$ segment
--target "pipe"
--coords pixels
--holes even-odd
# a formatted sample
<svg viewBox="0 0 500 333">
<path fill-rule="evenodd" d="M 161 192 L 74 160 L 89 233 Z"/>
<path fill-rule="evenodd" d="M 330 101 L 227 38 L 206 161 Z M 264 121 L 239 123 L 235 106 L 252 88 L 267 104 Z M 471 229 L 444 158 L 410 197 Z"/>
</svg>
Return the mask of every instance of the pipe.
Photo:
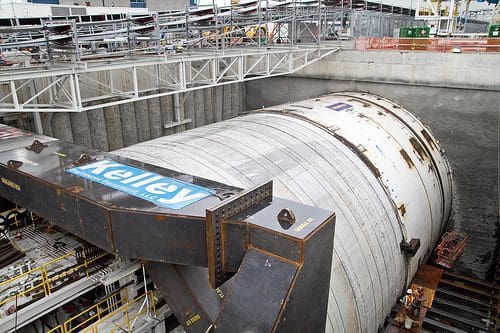
<svg viewBox="0 0 500 333">
<path fill-rule="evenodd" d="M 326 332 L 372 332 L 382 325 L 395 301 L 409 284 L 419 265 L 427 260 L 449 217 L 451 205 L 451 176 L 448 164 L 437 141 L 416 117 L 396 103 L 372 94 L 348 92 L 332 94 L 309 100 L 274 107 L 170 136 L 160 138 L 115 151 L 119 155 L 243 188 L 273 179 L 276 196 L 334 211 L 337 217 L 333 256 Z M 419 239 L 420 245 L 413 257 L 402 251 L 402 246 L 413 239 Z"/>
<path fill-rule="evenodd" d="M 179 94 L 174 94 L 173 96 L 174 114 L 174 122 L 179 122 L 181 121 L 180 116 L 180 105 Z"/>
</svg>

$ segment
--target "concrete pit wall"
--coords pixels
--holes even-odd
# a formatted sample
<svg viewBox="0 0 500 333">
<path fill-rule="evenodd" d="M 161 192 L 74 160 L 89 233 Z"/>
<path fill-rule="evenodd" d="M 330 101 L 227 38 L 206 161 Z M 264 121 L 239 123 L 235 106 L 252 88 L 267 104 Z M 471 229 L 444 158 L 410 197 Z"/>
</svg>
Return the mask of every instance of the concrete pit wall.
<svg viewBox="0 0 500 333">
<path fill-rule="evenodd" d="M 43 118 L 44 134 L 55 137 L 68 142 L 73 142 L 86 147 L 106 151 L 110 151 L 125 147 L 136 143 L 175 133 L 237 116 L 242 111 L 245 104 L 242 83 L 238 83 L 212 88 L 202 89 L 178 95 L 180 120 L 175 118 L 175 97 L 172 95 L 102 108 L 82 113 L 61 113 L 45 114 Z M 192 119 L 188 123 L 176 126 L 168 127 L 171 123 L 185 119 Z"/>
<path fill-rule="evenodd" d="M 464 252 L 453 268 L 457 271 L 483 279 L 491 279 L 495 268 L 499 234 L 498 197 L 498 128 L 500 108 L 500 55 L 488 54 L 448 54 L 413 52 L 369 52 L 343 51 L 327 60 L 316 63 L 291 77 L 279 77 L 247 83 L 246 110 L 306 99 L 333 91 L 364 90 L 387 97 L 401 104 L 416 115 L 427 125 L 442 144 L 450 161 L 454 180 L 453 212 L 447 229 L 468 233 L 469 239 Z"/>
<path fill-rule="evenodd" d="M 55 137 L 68 142 L 73 142 L 82 146 L 103 151 L 110 151 L 155 138 L 231 118 L 241 113 L 245 104 L 242 83 L 234 83 L 221 86 L 131 102 L 78 113 L 42 113 L 43 134 Z M 153 65 L 141 66 L 137 71 L 137 81 L 134 85 L 131 68 L 125 67 L 107 71 L 91 72 L 81 76 L 79 80 L 80 94 L 85 106 L 89 106 L 88 102 L 99 96 L 106 95 L 111 96 L 130 95 L 135 89 L 135 84 L 140 90 L 139 95 L 163 93 L 169 84 L 169 77 L 180 75 L 178 66 L 168 64 L 160 66 Z M 57 79 L 51 77 L 35 79 L 31 84 L 19 88 L 17 92 L 21 101 L 28 100 L 36 92 L 43 91 L 35 100 L 41 104 L 51 104 L 55 101 L 62 104 L 70 104 L 70 80 L 57 81 L 57 88 L 45 89 Z M 27 130 L 36 131 L 33 120 L 28 119 L 31 114 L 26 113 L 17 116 L 17 122 L 8 123 L 16 128 L 25 123 Z M 0 97 L 10 94 L 8 85 L 1 85 L 0 90 Z M 208 76 L 209 68 L 203 73 Z M 109 98 L 106 102 L 113 101 Z"/>
</svg>

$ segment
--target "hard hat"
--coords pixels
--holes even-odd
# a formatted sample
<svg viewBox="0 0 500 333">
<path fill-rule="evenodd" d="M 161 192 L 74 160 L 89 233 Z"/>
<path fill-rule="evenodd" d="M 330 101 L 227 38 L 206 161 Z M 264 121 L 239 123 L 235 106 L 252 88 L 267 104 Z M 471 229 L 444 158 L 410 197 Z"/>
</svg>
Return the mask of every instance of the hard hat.
<svg viewBox="0 0 500 333">
<path fill-rule="evenodd" d="M 409 289 L 405 292 L 408 294 L 412 294 L 413 293 L 412 289 Z"/>
</svg>

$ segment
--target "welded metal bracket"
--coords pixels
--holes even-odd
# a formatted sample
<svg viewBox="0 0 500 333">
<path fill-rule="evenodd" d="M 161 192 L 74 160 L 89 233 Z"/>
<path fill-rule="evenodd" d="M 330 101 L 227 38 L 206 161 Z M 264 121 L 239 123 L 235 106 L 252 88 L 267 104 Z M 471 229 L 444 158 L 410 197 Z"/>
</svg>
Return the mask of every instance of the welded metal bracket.
<svg viewBox="0 0 500 333">
<path fill-rule="evenodd" d="M 200 267 L 154 263 L 148 264 L 148 269 L 156 285 L 172 309 L 176 317 L 187 332 L 321 332 L 325 329 L 330 281 L 333 247 L 335 215 L 330 212 L 275 197 L 248 207 L 236 214 L 229 214 L 230 218 L 218 220 L 221 247 L 219 253 L 222 273 L 234 272 L 234 275 L 215 289 L 209 288 L 210 271 Z M 278 217 L 285 207 L 294 214 L 296 221 L 292 226 L 282 226 Z M 232 207 L 231 201 L 226 201 L 217 208 Z M 261 187 L 248 190 L 247 194 Z"/>
<path fill-rule="evenodd" d="M 62 228 L 109 252 L 125 257 L 187 265 L 206 266 L 207 262 L 205 231 L 205 209 L 221 202 L 219 193 L 238 193 L 242 190 L 233 187 L 169 170 L 147 165 L 111 154 L 92 151 L 76 145 L 55 141 L 46 144 L 45 148 L 39 152 L 27 150 L 25 146 L 0 153 L 0 196 L 43 217 Z M 191 179 L 193 185 L 202 186 L 213 194 L 177 211 L 158 206 L 143 199 L 71 174 L 66 170 L 104 159 L 120 164 L 137 167 L 147 172 L 158 172 L 165 177 Z"/>
<path fill-rule="evenodd" d="M 405 253 L 407 256 L 411 257 L 415 256 L 419 249 L 421 244 L 419 239 L 412 239 L 408 242 L 404 241 L 406 240 L 401 241 L 400 246 L 401 251 Z"/>
<path fill-rule="evenodd" d="M 16 160 L 8 160 L 7 165 L 9 168 L 13 169 L 17 169 L 23 165 L 23 162 Z"/>
<path fill-rule="evenodd" d="M 259 186 L 256 186 L 240 193 L 225 200 L 218 205 L 212 208 L 206 210 L 206 229 L 207 251 L 208 263 L 209 281 L 212 288 L 216 288 L 226 281 L 228 277 L 227 272 L 223 269 L 222 238 L 222 220 L 228 219 L 233 216 L 259 203 L 272 201 L 272 180 Z"/>
<path fill-rule="evenodd" d="M 28 150 L 32 151 L 36 153 L 40 153 L 45 147 L 49 146 L 43 143 L 38 140 L 34 140 L 34 141 L 31 146 L 25 148 Z"/>
<path fill-rule="evenodd" d="M 221 332 L 256 332 L 323 331 L 325 326 L 332 259 L 335 215 L 329 211 L 272 196 L 272 182 L 244 190 L 223 184 L 161 168 L 111 154 L 90 151 L 76 145 L 53 141 L 39 152 L 18 148 L 0 153 L 0 196 L 18 204 L 110 253 L 151 262 L 150 271 L 155 283 L 186 330 L 190 332 L 206 332 L 211 329 Z M 131 166 L 150 177 L 148 183 L 160 178 L 165 182 L 189 179 L 190 186 L 201 186 L 210 193 L 197 201 L 177 209 L 164 207 L 118 189 L 77 176 L 67 170 L 75 168 L 74 161 L 97 174 L 108 172 L 110 176 L 123 175 L 123 166 Z"/>
</svg>

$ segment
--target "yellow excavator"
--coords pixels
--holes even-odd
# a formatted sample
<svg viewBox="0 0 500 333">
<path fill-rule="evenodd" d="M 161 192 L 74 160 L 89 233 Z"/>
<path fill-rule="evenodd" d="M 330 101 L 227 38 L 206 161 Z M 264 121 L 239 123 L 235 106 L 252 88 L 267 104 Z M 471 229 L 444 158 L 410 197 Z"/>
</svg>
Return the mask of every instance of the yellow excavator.
<svg viewBox="0 0 500 333">
<path fill-rule="evenodd" d="M 267 43 L 268 37 L 267 31 L 267 27 L 262 25 L 263 26 L 253 26 L 242 28 L 227 26 L 222 29 L 207 31 L 202 32 L 202 36 L 208 41 L 213 43 L 217 41 L 222 42 L 222 40 L 229 41 L 233 44 L 240 42 L 244 42 L 253 41 L 258 43 L 263 44 Z"/>
</svg>

